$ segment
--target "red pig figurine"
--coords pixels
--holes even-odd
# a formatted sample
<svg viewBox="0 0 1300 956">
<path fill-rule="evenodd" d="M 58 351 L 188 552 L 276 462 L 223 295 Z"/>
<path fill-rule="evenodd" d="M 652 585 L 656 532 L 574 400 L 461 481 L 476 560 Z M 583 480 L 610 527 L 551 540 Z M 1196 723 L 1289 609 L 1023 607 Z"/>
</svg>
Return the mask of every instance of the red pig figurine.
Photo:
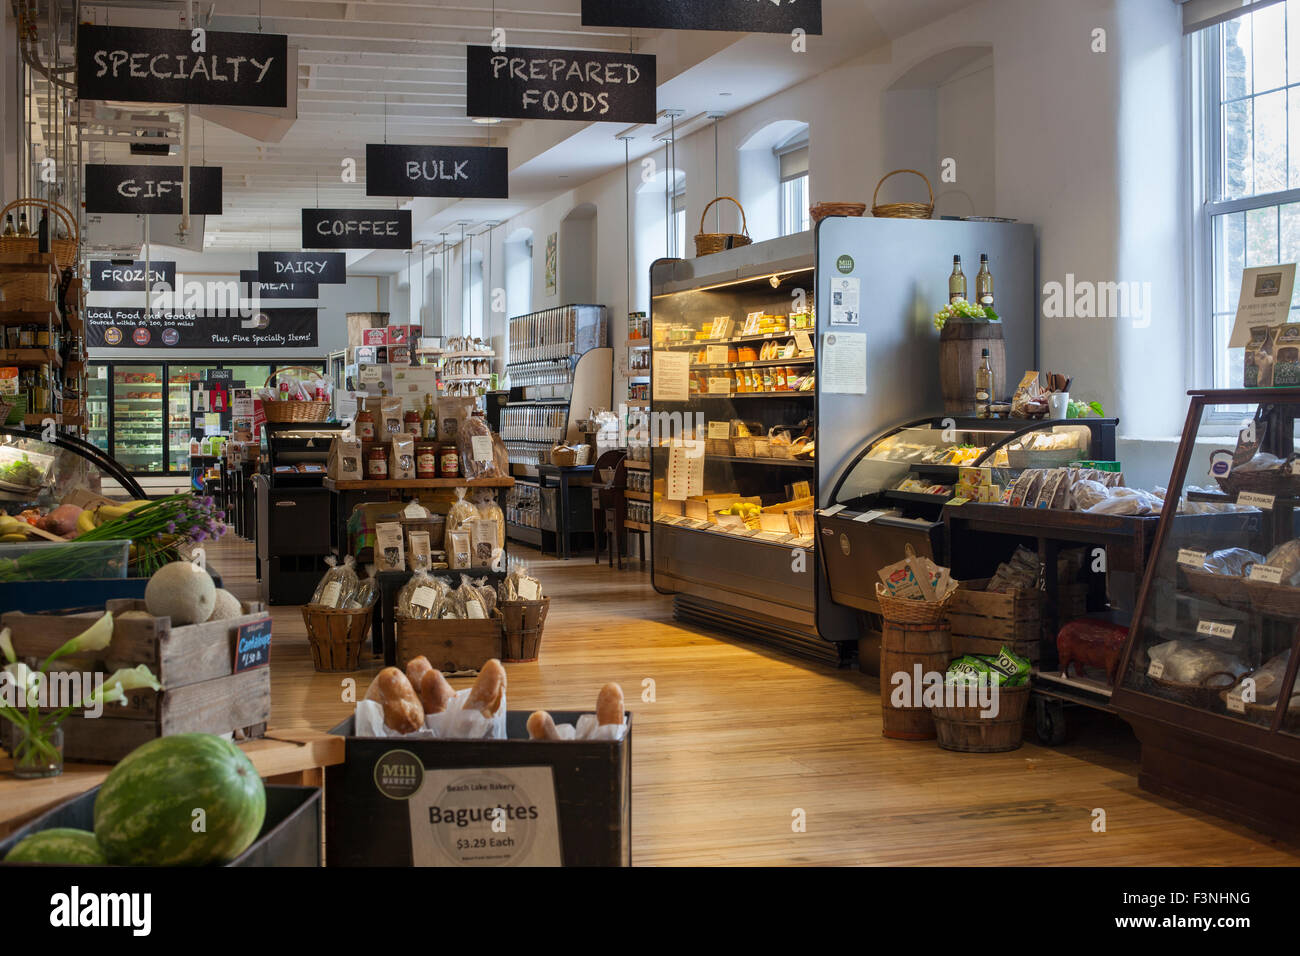
<svg viewBox="0 0 1300 956">
<path fill-rule="evenodd" d="M 1091 665 L 1104 668 L 1113 686 L 1118 666 L 1129 631 L 1127 627 L 1104 621 L 1087 618 L 1079 618 L 1064 625 L 1057 635 L 1057 646 L 1061 672 L 1069 677 L 1069 667 L 1073 663 L 1079 676 L 1083 676 L 1083 665 Z"/>
</svg>

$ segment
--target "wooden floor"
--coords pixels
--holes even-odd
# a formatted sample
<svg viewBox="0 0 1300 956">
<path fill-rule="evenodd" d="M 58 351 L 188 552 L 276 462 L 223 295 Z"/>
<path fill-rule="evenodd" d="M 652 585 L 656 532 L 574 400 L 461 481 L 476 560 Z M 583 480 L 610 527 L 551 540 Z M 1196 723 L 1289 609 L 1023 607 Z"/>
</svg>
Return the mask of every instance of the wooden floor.
<svg viewBox="0 0 1300 956">
<path fill-rule="evenodd" d="M 891 741 L 881 737 L 878 684 L 862 674 L 810 664 L 760 647 L 673 623 L 670 598 L 655 594 L 647 573 L 594 566 L 590 557 L 561 561 L 526 551 L 552 599 L 540 664 L 508 665 L 510 710 L 591 708 L 600 685 L 612 679 L 622 683 L 635 716 L 633 755 L 633 858 L 638 865 L 892 864 L 897 865 L 1295 865 L 1300 852 L 1239 826 L 1143 793 L 1136 784 L 1138 746 L 1125 724 L 1106 715 L 1072 710 L 1071 740 L 1055 750 L 1027 742 L 1018 752 L 985 755 L 945 753 L 932 742 Z M 274 607 L 272 728 L 328 729 L 352 710 L 342 699 L 342 677 L 314 673 L 299 608 Z M 251 544 L 229 537 L 208 554 L 231 588 L 242 597 L 256 597 Z M 1106 833 L 1092 832 L 1093 809 L 1106 811 Z M 806 833 L 792 833 L 792 813 L 806 813 Z M 379 664 L 372 664 L 356 678 L 361 693 Z M 641 687 L 654 681 L 655 702 L 641 702 Z"/>
</svg>

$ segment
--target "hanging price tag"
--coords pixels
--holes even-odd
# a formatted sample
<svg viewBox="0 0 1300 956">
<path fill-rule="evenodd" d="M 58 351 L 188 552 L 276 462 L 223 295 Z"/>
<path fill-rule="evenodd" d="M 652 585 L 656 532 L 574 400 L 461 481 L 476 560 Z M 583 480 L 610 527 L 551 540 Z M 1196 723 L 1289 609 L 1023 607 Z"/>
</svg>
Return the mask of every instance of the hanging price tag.
<svg viewBox="0 0 1300 956">
<path fill-rule="evenodd" d="M 1205 552 L 1189 549 L 1179 549 L 1177 553 L 1177 563 L 1182 566 L 1203 569 L 1206 556 Z"/>
<path fill-rule="evenodd" d="M 1248 580 L 1274 584 L 1280 584 L 1283 574 L 1283 569 L 1279 567 L 1260 564 L 1253 564 L 1250 569 L 1248 576 Z"/>
<path fill-rule="evenodd" d="M 1197 624 L 1197 634 L 1231 640 L 1235 633 L 1236 625 L 1222 622 L 1201 620 Z"/>
<path fill-rule="evenodd" d="M 1274 496 L 1266 494 L 1250 492 L 1239 492 L 1237 499 L 1237 504 L 1245 506 L 1250 506 L 1266 510 L 1272 510 L 1274 503 Z"/>
<path fill-rule="evenodd" d="M 1158 679 L 1162 677 L 1164 670 L 1164 663 L 1160 660 L 1152 659 L 1147 672 L 1148 676 Z"/>
</svg>

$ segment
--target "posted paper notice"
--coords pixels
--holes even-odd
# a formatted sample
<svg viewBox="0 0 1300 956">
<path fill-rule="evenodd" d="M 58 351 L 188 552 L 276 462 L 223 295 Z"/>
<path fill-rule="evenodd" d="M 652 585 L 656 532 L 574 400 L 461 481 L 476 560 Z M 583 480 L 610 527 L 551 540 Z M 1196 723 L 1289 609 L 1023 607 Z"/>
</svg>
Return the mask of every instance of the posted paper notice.
<svg viewBox="0 0 1300 956">
<path fill-rule="evenodd" d="M 866 374 L 866 334 L 837 332 L 824 333 L 820 373 L 821 387 L 824 392 L 847 394 L 865 394 L 867 389 Z"/>
</svg>

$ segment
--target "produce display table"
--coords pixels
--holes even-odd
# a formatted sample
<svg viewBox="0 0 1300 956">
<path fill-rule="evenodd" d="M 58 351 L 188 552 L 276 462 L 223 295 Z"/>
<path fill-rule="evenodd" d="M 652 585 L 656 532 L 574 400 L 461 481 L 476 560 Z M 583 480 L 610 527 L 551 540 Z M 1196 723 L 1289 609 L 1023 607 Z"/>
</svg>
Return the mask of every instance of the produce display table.
<svg viewBox="0 0 1300 956">
<path fill-rule="evenodd" d="M 309 731 L 273 731 L 266 737 L 241 743 L 240 747 L 247 754 L 262 777 L 272 783 L 321 785 L 324 767 L 341 763 L 344 758 L 344 740 L 334 735 Z M 0 836 L 10 833 L 38 814 L 102 783 L 113 766 L 104 764 L 65 764 L 64 774 L 54 777 L 22 781 L 12 776 L 12 759 L 5 757 L 0 760 Z"/>
</svg>

